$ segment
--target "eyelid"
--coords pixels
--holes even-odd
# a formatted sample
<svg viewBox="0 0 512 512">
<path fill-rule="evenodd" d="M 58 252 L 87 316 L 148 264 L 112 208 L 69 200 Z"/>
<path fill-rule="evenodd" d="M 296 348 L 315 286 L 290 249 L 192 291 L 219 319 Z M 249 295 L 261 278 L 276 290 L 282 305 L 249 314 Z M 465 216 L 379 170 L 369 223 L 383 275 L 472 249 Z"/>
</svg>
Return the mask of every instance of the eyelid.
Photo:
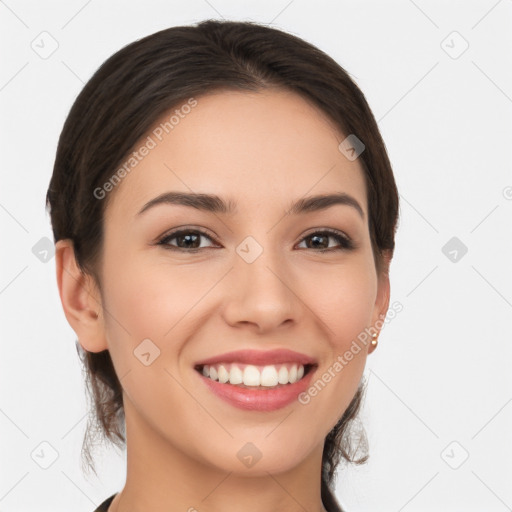
<svg viewBox="0 0 512 512">
<path fill-rule="evenodd" d="M 165 240 L 174 238 L 183 234 L 191 233 L 192 232 L 198 235 L 209 239 L 218 246 L 221 245 L 218 241 L 215 235 L 205 228 L 186 225 L 184 226 L 180 226 L 173 228 L 166 232 L 162 235 L 158 237 L 154 243 L 156 245 L 161 245 L 165 247 L 169 247 L 186 252 L 191 252 L 211 248 L 211 247 L 193 249 L 185 250 L 165 243 Z"/>
<path fill-rule="evenodd" d="M 193 225 L 185 225 L 181 226 L 177 226 L 168 230 L 162 234 L 155 238 L 156 243 L 169 236 L 175 236 L 183 232 L 196 232 L 211 238 L 216 241 L 216 236 L 211 231 L 206 228 Z"/>
<path fill-rule="evenodd" d="M 344 232 L 340 230 L 334 228 L 324 227 L 316 227 L 310 229 L 312 230 L 308 230 L 304 235 L 302 235 L 301 241 L 305 238 L 314 234 L 321 233 L 326 233 L 334 235 L 338 235 L 344 237 L 347 241 L 351 241 L 352 240 L 350 236 Z"/>
</svg>

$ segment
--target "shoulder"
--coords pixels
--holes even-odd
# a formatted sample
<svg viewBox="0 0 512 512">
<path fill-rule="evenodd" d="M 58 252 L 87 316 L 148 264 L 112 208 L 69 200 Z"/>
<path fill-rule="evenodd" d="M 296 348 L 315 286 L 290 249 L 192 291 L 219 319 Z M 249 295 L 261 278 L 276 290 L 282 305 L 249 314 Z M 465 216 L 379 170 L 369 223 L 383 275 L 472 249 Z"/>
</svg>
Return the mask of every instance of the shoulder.
<svg viewBox="0 0 512 512">
<path fill-rule="evenodd" d="M 98 506 L 98 508 L 93 512 L 107 512 L 109 507 L 117 493 L 115 494 L 114 494 L 108 498 Z"/>
</svg>

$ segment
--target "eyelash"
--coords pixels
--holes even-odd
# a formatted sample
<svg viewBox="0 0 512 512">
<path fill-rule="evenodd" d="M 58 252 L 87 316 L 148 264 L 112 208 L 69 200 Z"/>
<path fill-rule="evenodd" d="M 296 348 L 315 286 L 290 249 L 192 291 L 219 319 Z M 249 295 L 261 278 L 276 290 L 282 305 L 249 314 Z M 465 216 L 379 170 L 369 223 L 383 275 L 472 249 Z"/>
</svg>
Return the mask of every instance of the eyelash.
<svg viewBox="0 0 512 512">
<path fill-rule="evenodd" d="M 199 229 L 180 229 L 165 235 L 155 244 L 160 245 L 169 250 L 173 250 L 183 252 L 196 253 L 203 249 L 210 249 L 213 247 L 188 249 L 170 245 L 168 242 L 173 239 L 185 234 L 194 234 L 206 237 L 215 243 L 219 243 L 214 238 L 205 232 Z M 314 235 L 327 235 L 335 239 L 341 246 L 314 250 L 318 252 L 347 251 L 355 250 L 356 247 L 353 241 L 347 236 L 337 231 L 330 229 L 323 229 L 309 234 L 302 239 L 300 243 Z"/>
</svg>

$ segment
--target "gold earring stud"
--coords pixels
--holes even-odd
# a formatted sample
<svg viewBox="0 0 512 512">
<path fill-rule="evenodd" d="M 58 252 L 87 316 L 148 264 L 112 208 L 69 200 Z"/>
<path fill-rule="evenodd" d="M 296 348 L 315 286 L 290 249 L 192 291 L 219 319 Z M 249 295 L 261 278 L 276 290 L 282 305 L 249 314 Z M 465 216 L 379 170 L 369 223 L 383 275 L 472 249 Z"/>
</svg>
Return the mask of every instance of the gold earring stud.
<svg viewBox="0 0 512 512">
<path fill-rule="evenodd" d="M 377 333 L 373 333 L 372 335 L 372 339 L 371 344 L 374 348 L 376 348 L 378 344 L 378 337 Z"/>
</svg>

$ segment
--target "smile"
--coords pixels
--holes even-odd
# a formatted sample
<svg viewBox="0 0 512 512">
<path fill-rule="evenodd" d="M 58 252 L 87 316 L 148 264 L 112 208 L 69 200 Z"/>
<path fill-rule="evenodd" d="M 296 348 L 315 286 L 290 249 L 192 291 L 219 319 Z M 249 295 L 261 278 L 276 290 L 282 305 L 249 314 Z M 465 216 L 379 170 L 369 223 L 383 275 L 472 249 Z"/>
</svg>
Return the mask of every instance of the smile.
<svg viewBox="0 0 512 512">
<path fill-rule="evenodd" d="M 247 411 L 269 412 L 281 409 L 298 401 L 298 396 L 309 388 L 313 376 L 317 369 L 317 365 L 303 365 L 292 364 L 289 368 L 287 364 L 267 365 L 261 368 L 253 365 L 245 365 L 233 363 L 231 365 L 225 364 L 196 366 L 194 371 L 212 394 L 232 406 Z M 235 383 L 241 379 L 236 385 L 230 382 L 232 376 Z M 219 381 L 219 373 L 222 379 L 226 382 Z M 277 384 L 269 386 L 268 384 L 274 384 L 277 377 Z M 251 384 L 246 386 L 245 381 Z"/>
</svg>

